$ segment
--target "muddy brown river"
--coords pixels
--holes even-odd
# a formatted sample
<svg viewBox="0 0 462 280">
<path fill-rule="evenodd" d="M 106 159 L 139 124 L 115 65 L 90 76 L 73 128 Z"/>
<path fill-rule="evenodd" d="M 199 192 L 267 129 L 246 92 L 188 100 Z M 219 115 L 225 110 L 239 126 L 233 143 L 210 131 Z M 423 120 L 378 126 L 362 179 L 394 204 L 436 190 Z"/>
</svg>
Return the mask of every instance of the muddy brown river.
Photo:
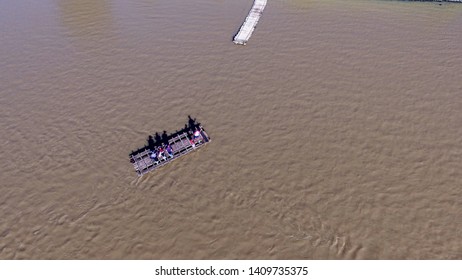
<svg viewBox="0 0 462 280">
<path fill-rule="evenodd" d="M 253 3 L 248 0 L 144 0 L 136 1 L 82 0 L 0 1 L 0 259 L 462 259 L 462 5 L 365 0 L 270 0 L 247 47 L 233 45 L 232 40 Z M 145 145 L 148 136 L 156 132 L 172 132 L 185 126 L 188 114 L 202 123 L 213 139 L 209 145 L 139 179 L 128 159 L 129 152 Z"/>
</svg>

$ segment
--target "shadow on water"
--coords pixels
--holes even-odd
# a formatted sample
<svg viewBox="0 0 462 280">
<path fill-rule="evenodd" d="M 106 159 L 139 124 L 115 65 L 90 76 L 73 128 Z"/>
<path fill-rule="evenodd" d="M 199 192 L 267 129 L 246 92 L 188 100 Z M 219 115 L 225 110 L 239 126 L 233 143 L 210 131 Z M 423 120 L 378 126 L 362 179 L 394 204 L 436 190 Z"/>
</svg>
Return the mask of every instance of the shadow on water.
<svg viewBox="0 0 462 280">
<path fill-rule="evenodd" d="M 164 130 L 161 135 L 159 132 L 155 132 L 153 135 L 149 135 L 147 139 L 147 143 L 145 146 L 133 151 L 129 155 L 130 157 L 143 151 L 147 149 L 153 150 L 157 147 L 168 144 L 169 140 L 181 134 L 187 133 L 190 138 L 195 130 L 198 129 L 201 124 L 197 122 L 196 118 L 192 118 L 189 114 L 188 116 L 188 120 L 184 127 L 180 130 L 176 130 L 178 131 L 169 134 Z"/>
</svg>

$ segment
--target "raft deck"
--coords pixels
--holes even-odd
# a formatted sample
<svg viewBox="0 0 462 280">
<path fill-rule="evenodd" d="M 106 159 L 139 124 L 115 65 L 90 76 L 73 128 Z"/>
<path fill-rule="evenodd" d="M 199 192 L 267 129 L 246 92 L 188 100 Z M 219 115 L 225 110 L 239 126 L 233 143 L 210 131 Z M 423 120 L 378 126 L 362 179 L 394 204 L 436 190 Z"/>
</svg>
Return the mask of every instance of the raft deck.
<svg viewBox="0 0 462 280">
<path fill-rule="evenodd" d="M 267 0 L 255 0 L 253 5 L 239 31 L 235 36 L 233 40 L 234 44 L 246 45 L 252 34 L 260 18 L 267 3 Z"/>
<path fill-rule="evenodd" d="M 185 132 L 174 137 L 168 140 L 173 152 L 173 157 L 170 157 L 165 151 L 165 158 L 157 158 L 157 162 L 150 157 L 153 151 L 149 149 L 145 149 L 145 150 L 137 154 L 131 155 L 130 158 L 135 170 L 139 176 L 143 175 L 169 163 L 204 146 L 212 140 L 210 138 L 204 129 L 200 126 L 200 135 L 195 141 L 194 147 L 190 140 L 189 135 Z"/>
</svg>

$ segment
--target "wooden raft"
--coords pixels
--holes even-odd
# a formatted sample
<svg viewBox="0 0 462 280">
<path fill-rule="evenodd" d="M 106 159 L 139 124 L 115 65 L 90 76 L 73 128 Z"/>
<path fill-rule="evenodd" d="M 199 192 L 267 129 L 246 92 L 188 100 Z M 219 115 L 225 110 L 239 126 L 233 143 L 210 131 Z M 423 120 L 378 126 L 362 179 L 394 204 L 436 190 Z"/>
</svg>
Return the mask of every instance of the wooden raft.
<svg viewBox="0 0 462 280">
<path fill-rule="evenodd" d="M 137 154 L 131 155 L 130 158 L 135 170 L 139 176 L 141 176 L 156 169 L 169 163 L 181 157 L 202 147 L 211 141 L 210 137 L 202 127 L 199 127 L 200 135 L 195 141 L 195 145 L 193 146 L 187 133 L 185 132 L 174 137 L 168 140 L 173 152 L 173 157 L 169 157 L 165 152 L 166 159 L 158 158 L 156 163 L 150 156 L 153 151 L 147 149 Z"/>
</svg>

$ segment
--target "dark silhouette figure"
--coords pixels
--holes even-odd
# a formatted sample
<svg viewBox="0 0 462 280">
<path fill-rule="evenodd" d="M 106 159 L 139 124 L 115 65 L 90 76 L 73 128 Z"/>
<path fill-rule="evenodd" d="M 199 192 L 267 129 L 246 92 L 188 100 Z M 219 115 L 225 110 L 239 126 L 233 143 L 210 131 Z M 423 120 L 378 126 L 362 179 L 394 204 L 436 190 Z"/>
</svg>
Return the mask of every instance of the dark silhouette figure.
<svg viewBox="0 0 462 280">
<path fill-rule="evenodd" d="M 153 150 L 155 147 L 155 142 L 152 136 L 150 135 L 147 140 L 148 143 L 147 146 L 150 150 Z"/>
<path fill-rule="evenodd" d="M 161 135 L 161 140 L 163 144 L 168 145 L 169 136 L 167 135 L 167 131 L 164 130 L 162 136 Z"/>
<path fill-rule="evenodd" d="M 196 121 L 195 117 L 194 120 L 189 114 L 188 117 L 188 121 L 189 129 L 193 131 L 200 126 L 200 123 L 196 122 Z"/>
<path fill-rule="evenodd" d="M 190 115 L 188 115 L 188 120 L 189 128 L 191 129 L 195 127 L 196 123 L 196 119 L 192 119 Z"/>
<path fill-rule="evenodd" d="M 155 135 L 154 140 L 155 138 L 155 146 L 159 146 L 162 142 L 162 138 L 158 132 L 156 132 Z"/>
</svg>

